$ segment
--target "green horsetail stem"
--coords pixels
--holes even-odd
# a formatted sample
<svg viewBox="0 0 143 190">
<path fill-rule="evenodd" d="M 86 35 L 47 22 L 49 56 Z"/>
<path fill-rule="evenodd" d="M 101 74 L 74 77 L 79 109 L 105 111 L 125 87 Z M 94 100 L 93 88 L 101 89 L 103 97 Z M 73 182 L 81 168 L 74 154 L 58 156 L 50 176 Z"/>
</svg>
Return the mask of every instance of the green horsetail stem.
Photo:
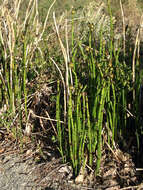
<svg viewBox="0 0 143 190">
<path fill-rule="evenodd" d="M 85 145 L 86 135 L 86 130 L 85 126 L 86 120 L 86 107 L 85 92 L 83 92 L 82 95 L 83 108 L 80 109 L 82 109 L 82 113 L 81 113 L 82 115 L 81 127 L 82 126 L 80 133 L 79 131 L 79 134 L 80 137 L 79 142 L 80 140 L 79 145 L 79 162 L 80 166 L 83 160 L 83 163 L 85 159 L 84 154 Z"/>
<path fill-rule="evenodd" d="M 107 94 L 106 91 L 107 91 L 106 86 L 104 86 L 105 85 L 104 83 L 102 90 L 101 95 L 100 104 L 99 106 L 98 119 L 97 125 L 98 129 L 98 137 L 97 152 L 97 156 L 96 169 L 96 173 L 98 174 L 100 167 L 101 158 L 102 154 L 102 133 L 103 121 L 104 107 L 106 95 Z"/>
<path fill-rule="evenodd" d="M 5 64 L 4 48 L 2 44 L 2 42 L 0 38 L 0 42 L 1 56 L 1 60 L 0 67 L 1 65 L 0 76 L 0 81 L 1 91 L 1 95 L 0 106 L 3 106 L 4 101 L 6 104 L 7 106 L 9 102 L 9 94 L 8 89 L 9 91 L 6 81 L 8 82 L 6 79 L 6 70 L 5 68 L 7 64 Z M 3 69 L 3 73 L 2 71 Z"/>
<path fill-rule="evenodd" d="M 10 102 L 10 109 L 14 114 L 15 112 L 15 107 L 14 98 L 15 100 L 14 95 L 14 83 L 13 79 L 14 73 L 14 56 L 12 51 L 10 58 L 10 73 L 9 84 L 9 88 Z"/>
<path fill-rule="evenodd" d="M 74 167 L 74 159 L 73 152 L 72 135 L 73 122 L 72 111 L 72 98 L 71 89 L 69 95 L 68 110 L 68 137 L 69 149 L 70 153 L 69 151 L 70 154 L 70 158 L 72 162 L 72 163 Z"/>
<path fill-rule="evenodd" d="M 91 167 L 93 162 L 92 149 L 92 136 L 91 125 L 90 118 L 89 107 L 88 102 L 88 98 L 86 95 L 85 99 L 86 97 L 86 106 L 87 114 L 86 112 L 87 116 L 87 126 L 88 130 L 87 128 L 88 132 L 88 143 L 89 157 L 89 164 Z"/>
<path fill-rule="evenodd" d="M 23 43 L 23 85 L 24 99 L 24 104 L 26 119 L 27 117 L 27 90 L 26 86 L 27 74 L 27 57 L 26 53 L 27 43 L 26 36 L 24 36 Z"/>
<path fill-rule="evenodd" d="M 76 116 L 77 132 L 77 149 L 78 161 L 78 165 L 80 165 L 81 167 L 81 165 L 84 160 L 84 154 L 85 140 L 86 136 L 85 123 L 85 116 L 86 112 L 84 92 L 86 88 L 86 85 L 83 89 L 82 86 L 78 87 L 80 88 L 77 96 L 76 111 Z"/>
<path fill-rule="evenodd" d="M 64 158 L 63 145 L 63 136 L 62 131 L 63 133 L 62 128 L 62 124 L 60 122 L 60 117 L 61 113 L 60 106 L 60 82 L 58 79 L 57 84 L 57 88 L 56 103 L 56 114 L 57 126 L 57 130 L 58 138 L 57 136 L 59 145 L 59 151 L 63 159 L 64 162 Z"/>
<path fill-rule="evenodd" d="M 115 87 L 113 83 L 112 82 L 111 88 L 112 86 L 113 100 L 112 107 L 113 105 L 112 110 L 112 119 L 113 117 L 112 121 L 113 119 L 112 126 L 112 143 L 115 139 L 116 136 L 117 138 L 117 129 L 116 124 L 117 126 L 116 117 L 116 100 Z"/>
<path fill-rule="evenodd" d="M 9 101 L 8 102 L 10 106 L 10 111 L 11 109 L 11 104 L 10 97 L 11 91 L 9 79 L 9 69 L 8 64 L 5 60 L 4 67 L 4 71 L 5 77 L 6 81 L 5 79 L 8 91 L 8 93 Z"/>
</svg>

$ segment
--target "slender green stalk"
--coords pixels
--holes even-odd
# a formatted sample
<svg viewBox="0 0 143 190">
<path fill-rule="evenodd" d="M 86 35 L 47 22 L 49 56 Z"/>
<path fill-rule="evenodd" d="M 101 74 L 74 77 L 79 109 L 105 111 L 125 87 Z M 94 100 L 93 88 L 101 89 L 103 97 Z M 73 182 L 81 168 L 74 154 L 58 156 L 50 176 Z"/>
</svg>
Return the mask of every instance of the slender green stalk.
<svg viewBox="0 0 143 190">
<path fill-rule="evenodd" d="M 60 122 L 60 117 L 61 113 L 60 108 L 60 82 L 58 79 L 57 84 L 57 94 L 56 99 L 57 97 L 56 102 L 56 114 L 57 126 L 57 130 L 59 145 L 59 150 L 61 155 L 63 159 L 64 162 L 64 158 L 63 145 L 63 141 L 62 137 L 63 139 L 62 128 L 62 124 Z"/>
<path fill-rule="evenodd" d="M 85 145 L 86 135 L 86 131 L 85 129 L 86 125 L 85 127 L 86 119 L 86 99 L 85 101 L 86 97 L 85 99 L 86 95 L 85 97 L 85 92 L 82 93 L 83 106 L 82 121 L 81 125 L 82 125 L 81 131 L 79 133 L 80 137 L 79 142 L 80 140 L 79 145 L 79 160 L 80 166 L 82 161 L 84 162 L 85 158 L 84 153 Z"/>
<path fill-rule="evenodd" d="M 68 110 L 68 140 L 69 144 L 70 156 L 73 166 L 74 166 L 74 159 L 73 150 L 72 133 L 73 122 L 72 111 L 72 98 L 71 91 L 69 95 Z"/>
<path fill-rule="evenodd" d="M 113 84 L 111 85 L 112 89 L 113 97 L 113 102 L 112 107 L 113 105 L 112 110 L 112 141 L 113 143 L 115 139 L 115 135 L 117 138 L 117 129 L 115 132 L 116 126 L 116 99 L 115 88 Z"/>
<path fill-rule="evenodd" d="M 97 123 L 98 129 L 98 138 L 97 153 L 96 173 L 98 173 L 100 168 L 101 157 L 102 153 L 102 134 L 103 118 L 103 113 L 105 101 L 106 93 L 106 86 L 104 86 L 106 84 L 104 84 L 102 90 L 101 95 L 100 105 L 98 115 L 98 125 Z"/>
<path fill-rule="evenodd" d="M 10 101 L 10 108 L 13 113 L 15 113 L 15 109 L 14 96 L 14 86 L 13 82 L 14 68 L 15 70 L 14 66 L 14 62 L 13 53 L 11 53 L 10 68 L 10 83 L 9 87 Z"/>
<path fill-rule="evenodd" d="M 25 113 L 27 119 L 27 91 L 26 87 L 27 73 L 27 58 L 26 51 L 27 45 L 26 36 L 24 36 L 23 47 L 23 87 L 24 97 L 24 101 Z"/>
<path fill-rule="evenodd" d="M 89 156 L 89 165 L 92 166 L 93 159 L 92 152 L 92 133 L 91 128 L 90 115 L 89 110 L 88 99 L 86 95 L 86 102 L 87 116 L 87 120 L 88 134 L 88 139 L 89 143 L 88 141 Z"/>
</svg>

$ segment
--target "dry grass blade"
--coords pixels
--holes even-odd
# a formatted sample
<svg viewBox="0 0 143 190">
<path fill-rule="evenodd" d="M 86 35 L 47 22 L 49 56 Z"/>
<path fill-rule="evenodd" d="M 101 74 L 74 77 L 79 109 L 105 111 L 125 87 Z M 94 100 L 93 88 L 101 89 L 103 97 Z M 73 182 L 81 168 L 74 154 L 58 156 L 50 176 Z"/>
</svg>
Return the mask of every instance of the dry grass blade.
<svg viewBox="0 0 143 190">
<path fill-rule="evenodd" d="M 54 131 L 56 135 L 57 136 L 58 136 L 57 132 L 53 123 L 53 122 L 50 117 L 49 113 L 45 110 L 45 113 L 50 120 L 49 120 Z"/>
<path fill-rule="evenodd" d="M 49 8 L 47 15 L 45 19 L 43 29 L 39 38 L 38 42 L 41 40 L 45 30 L 46 29 L 47 21 L 49 17 L 50 12 L 56 1 L 57 0 L 54 0 L 50 7 Z"/>
<path fill-rule="evenodd" d="M 67 37 L 68 39 L 67 30 L 67 19 L 66 22 L 66 37 L 67 47 L 67 51 L 65 48 L 62 41 L 60 36 L 59 31 L 56 20 L 55 13 L 54 11 L 53 13 L 53 18 L 56 31 L 60 45 L 63 55 L 65 62 L 65 66 L 66 74 L 65 78 L 66 82 L 66 86 L 64 94 L 65 98 L 64 96 L 65 101 L 67 99 L 68 102 L 69 98 L 69 69 L 68 65 L 69 57 L 69 51 L 68 42 Z M 66 124 L 66 102 L 63 104 L 65 104 L 64 107 L 65 107 L 64 110 L 65 110 L 64 115 L 64 120 Z"/>
<path fill-rule="evenodd" d="M 49 120 L 56 122 L 65 123 L 62 121 L 60 121 L 53 119 L 41 116 L 36 115 L 31 109 L 29 113 L 33 115 L 33 117 L 38 118 L 45 119 L 43 120 L 48 120 L 51 121 Z"/>
<path fill-rule="evenodd" d="M 16 20 L 17 20 L 19 13 L 20 5 L 22 1 L 21 0 L 17 0 L 16 2 L 15 0 L 15 16 Z"/>
<path fill-rule="evenodd" d="M 69 71 L 70 73 L 71 80 L 72 82 L 71 68 L 68 67 L 68 63 L 70 62 L 69 47 L 68 38 L 68 26 L 67 21 L 68 21 L 66 18 L 65 23 L 65 33 L 66 45 L 67 47 L 66 48 L 67 52 L 66 50 L 67 54 L 67 62 L 65 62 L 66 66 L 66 77 L 67 91 L 69 96 L 69 81 L 68 83 L 69 79 Z"/>
<path fill-rule="evenodd" d="M 68 58 L 67 53 L 62 41 L 60 36 L 59 31 L 56 20 L 55 13 L 54 11 L 53 14 L 53 18 L 56 31 L 58 38 L 61 48 L 64 58 L 66 64 L 68 62 Z"/>
<path fill-rule="evenodd" d="M 114 151 L 108 143 L 105 138 L 103 134 L 103 136 L 104 140 L 109 149 L 112 153 L 116 160 L 119 162 L 121 161 L 117 154 L 116 155 L 116 151 L 115 153 Z"/>
<path fill-rule="evenodd" d="M 67 52 L 64 46 L 60 36 L 58 27 L 56 21 L 55 12 L 53 12 L 53 18 L 56 30 L 56 31 L 58 38 L 61 48 L 65 62 L 66 70 L 66 84 L 67 92 L 69 92 L 68 75 L 68 69 L 69 71 L 68 66 L 68 57 Z"/>
<path fill-rule="evenodd" d="M 28 20 L 28 18 L 29 18 L 31 14 L 34 9 L 34 5 L 35 6 L 33 2 L 32 9 L 31 6 L 33 0 L 30 0 L 26 11 L 25 19 L 22 25 L 22 27 L 23 25 L 22 30 L 25 30 L 26 24 Z M 31 10 L 29 9 L 31 8 Z"/>
<path fill-rule="evenodd" d="M 67 107 L 66 94 L 66 87 L 65 83 L 64 78 L 60 69 L 56 63 L 53 59 L 54 58 L 50 58 L 53 63 L 56 67 L 60 74 L 63 85 L 64 91 L 64 122 L 66 125 L 66 116 L 67 112 L 66 105 Z"/>
<path fill-rule="evenodd" d="M 125 43 L 126 39 L 125 32 L 125 20 L 123 7 L 122 2 L 122 0 L 120 0 L 120 6 L 122 15 L 123 29 L 123 37 L 124 41 L 123 42 L 124 56 L 125 57 L 126 50 Z"/>
<path fill-rule="evenodd" d="M 143 16 L 142 14 L 140 21 L 140 25 L 137 31 L 136 40 L 135 41 L 135 45 L 133 54 L 132 67 L 133 79 L 132 77 L 133 85 L 135 84 L 135 61 L 136 59 L 137 47 L 139 52 L 139 50 L 140 46 L 139 48 L 140 42 L 140 31 L 142 23 Z M 135 100 L 135 88 L 133 91 L 133 100 Z"/>
<path fill-rule="evenodd" d="M 140 187 L 141 186 L 128 186 L 130 187 L 126 187 L 119 189 L 122 190 L 129 190 L 134 189 L 141 190 Z"/>
</svg>

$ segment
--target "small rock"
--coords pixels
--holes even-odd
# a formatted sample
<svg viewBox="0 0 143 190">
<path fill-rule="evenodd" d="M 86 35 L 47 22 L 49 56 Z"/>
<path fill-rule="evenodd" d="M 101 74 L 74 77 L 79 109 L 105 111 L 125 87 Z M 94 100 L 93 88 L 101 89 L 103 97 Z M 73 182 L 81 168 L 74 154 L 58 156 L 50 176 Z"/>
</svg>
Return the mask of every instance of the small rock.
<svg viewBox="0 0 143 190">
<path fill-rule="evenodd" d="M 81 174 L 77 176 L 75 180 L 76 185 L 77 184 L 79 184 L 83 183 L 84 179 L 84 175 L 82 174 Z"/>
<path fill-rule="evenodd" d="M 32 155 L 32 150 L 30 149 L 26 151 L 26 155 L 29 156 L 31 153 Z"/>
</svg>

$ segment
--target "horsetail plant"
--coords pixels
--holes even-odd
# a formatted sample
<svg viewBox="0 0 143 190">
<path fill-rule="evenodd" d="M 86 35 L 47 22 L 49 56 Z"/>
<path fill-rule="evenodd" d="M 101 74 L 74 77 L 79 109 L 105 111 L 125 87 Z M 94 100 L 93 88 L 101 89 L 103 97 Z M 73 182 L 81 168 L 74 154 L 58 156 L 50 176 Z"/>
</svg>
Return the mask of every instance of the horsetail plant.
<svg viewBox="0 0 143 190">
<path fill-rule="evenodd" d="M 97 124 L 98 130 L 98 137 L 97 142 L 98 140 L 97 149 L 97 160 L 96 173 L 100 172 L 99 171 L 101 158 L 102 152 L 101 154 L 102 148 L 102 133 L 103 121 L 103 117 L 104 111 L 105 101 L 107 90 L 106 85 L 105 87 L 105 83 L 103 83 L 101 95 L 100 105 L 99 105 L 98 120 Z"/>
<path fill-rule="evenodd" d="M 27 75 L 27 41 L 26 36 L 24 36 L 23 43 L 23 78 L 22 76 L 23 80 L 23 85 L 24 99 L 24 106 L 26 118 L 27 118 L 27 91 L 26 87 Z"/>
<path fill-rule="evenodd" d="M 57 89 L 56 104 L 56 113 L 57 127 L 57 133 L 58 137 L 56 138 L 58 138 L 59 146 L 59 151 L 63 159 L 64 162 L 64 158 L 63 145 L 64 141 L 63 143 L 63 135 L 64 137 L 63 132 L 64 132 L 62 128 L 63 127 L 61 123 L 60 122 L 61 116 L 60 118 L 61 113 L 60 106 L 60 82 L 58 79 L 57 84 Z"/>
</svg>

